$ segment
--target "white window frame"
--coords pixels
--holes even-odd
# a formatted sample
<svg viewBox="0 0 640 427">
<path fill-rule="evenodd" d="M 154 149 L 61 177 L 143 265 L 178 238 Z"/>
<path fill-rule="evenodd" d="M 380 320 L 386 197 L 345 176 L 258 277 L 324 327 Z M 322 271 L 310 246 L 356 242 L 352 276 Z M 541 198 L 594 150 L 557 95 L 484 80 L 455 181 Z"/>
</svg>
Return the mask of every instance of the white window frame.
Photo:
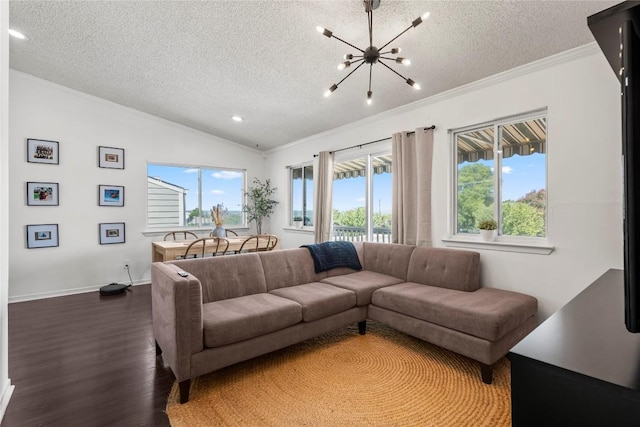
<svg viewBox="0 0 640 427">
<path fill-rule="evenodd" d="M 198 207 L 203 213 L 202 200 L 202 169 L 213 170 L 238 172 L 242 173 L 243 177 L 242 196 L 242 204 L 246 204 L 247 178 L 247 173 L 246 169 L 233 168 L 216 166 L 168 163 L 148 161 L 145 175 L 147 175 L 149 165 L 171 167 L 198 169 Z M 169 227 L 161 226 L 160 227 L 149 225 L 148 187 L 145 199 L 145 215 L 146 231 L 142 234 L 147 235 L 154 235 L 168 231 L 177 230 L 189 230 L 194 231 L 209 230 L 211 226 L 202 224 L 199 216 L 197 225 L 177 225 Z M 244 229 L 248 228 L 246 216 L 246 213 L 242 212 L 242 225 L 232 226 L 235 229 Z M 207 207 L 207 211 L 210 209 Z"/>
<path fill-rule="evenodd" d="M 350 154 L 336 155 L 334 159 L 334 163 L 339 163 L 366 157 L 365 197 L 365 211 L 366 215 L 365 222 L 366 233 L 365 237 L 366 241 L 373 241 L 373 220 L 374 208 L 371 200 L 373 193 L 373 179 L 372 170 L 373 168 L 372 159 L 378 156 L 391 155 L 392 151 L 391 145 L 389 141 L 387 149 L 382 149 L 379 146 L 369 150 L 362 150 L 355 154 Z M 333 210 L 333 200 L 332 202 L 332 212 Z"/>
<path fill-rule="evenodd" d="M 289 193 L 289 199 L 288 222 L 289 226 L 293 228 L 293 196 L 294 198 L 293 189 L 293 171 L 296 169 L 302 169 L 303 201 L 303 207 L 305 206 L 305 197 L 310 190 L 312 197 L 314 193 L 316 182 L 316 175 L 313 161 L 301 164 L 288 167 Z M 308 167 L 313 168 L 313 183 L 310 189 L 306 188 L 306 184 L 304 168 Z M 304 229 L 312 230 L 313 226 L 302 225 Z M 303 208 L 303 219 L 305 213 Z M 314 213 L 316 207 L 314 205 Z M 312 218 L 312 222 L 314 222 L 314 218 Z"/>
<path fill-rule="evenodd" d="M 549 211 L 548 207 L 549 189 L 548 171 L 549 145 L 549 120 L 547 108 L 537 110 L 501 118 L 463 127 L 449 130 L 450 138 L 450 154 L 451 158 L 450 165 L 449 205 L 448 236 L 442 239 L 446 246 L 451 246 L 478 249 L 487 249 L 517 252 L 548 254 L 552 252 L 554 248 L 550 243 L 549 236 Z M 501 126 L 516 122 L 524 121 L 544 117 L 547 123 L 547 144 L 545 152 L 545 233 L 545 237 L 523 236 L 509 236 L 501 235 L 493 242 L 483 241 L 480 235 L 457 232 L 458 171 L 457 164 L 457 157 L 456 134 L 493 126 L 495 138 L 493 146 L 494 154 L 494 216 L 498 221 L 498 230 L 501 228 L 502 159 L 499 144 L 501 137 L 500 133 Z"/>
</svg>

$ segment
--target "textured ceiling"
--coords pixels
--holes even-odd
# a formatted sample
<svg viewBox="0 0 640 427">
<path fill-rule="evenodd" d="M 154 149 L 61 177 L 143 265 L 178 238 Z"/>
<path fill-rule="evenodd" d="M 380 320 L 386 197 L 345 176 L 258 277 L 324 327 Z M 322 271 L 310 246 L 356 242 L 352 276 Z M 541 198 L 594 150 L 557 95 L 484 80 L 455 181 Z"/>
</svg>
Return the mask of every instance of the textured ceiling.
<svg viewBox="0 0 640 427">
<path fill-rule="evenodd" d="M 365 105 L 369 70 L 362 66 L 327 99 L 322 95 L 330 85 L 339 81 L 350 69 L 338 71 L 336 67 L 344 54 L 355 50 L 315 32 L 317 24 L 332 30 L 335 35 L 363 49 L 367 44 L 367 20 L 361 0 L 336 1 L 10 1 L 10 26 L 25 33 L 30 40 L 10 40 L 10 67 L 29 74 L 261 150 L 267 150 L 424 98 L 592 41 L 585 18 L 619 2 L 606 1 L 383 1 L 374 14 L 373 44 L 380 47 L 410 25 L 413 20 L 428 10 L 431 18 L 409 31 L 390 46 L 399 46 L 412 63 L 410 67 L 394 66 L 400 73 L 420 83 L 422 90 L 416 91 L 380 64 L 373 67 L 373 105 Z M 236 113 L 246 119 L 238 124 L 229 118 Z"/>
</svg>

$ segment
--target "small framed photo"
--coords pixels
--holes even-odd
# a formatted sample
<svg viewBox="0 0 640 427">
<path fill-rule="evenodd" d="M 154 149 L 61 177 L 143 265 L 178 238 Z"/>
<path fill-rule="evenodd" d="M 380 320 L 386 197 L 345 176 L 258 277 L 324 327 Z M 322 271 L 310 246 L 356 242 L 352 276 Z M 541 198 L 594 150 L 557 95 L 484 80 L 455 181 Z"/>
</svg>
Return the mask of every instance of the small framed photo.
<svg viewBox="0 0 640 427">
<path fill-rule="evenodd" d="M 101 168 L 124 169 L 124 149 L 111 147 L 99 146 L 98 149 L 98 166 Z"/>
<path fill-rule="evenodd" d="M 27 248 L 30 249 L 36 248 L 55 247 L 59 246 L 58 228 L 58 224 L 40 224 L 36 225 L 26 225 L 27 243 Z"/>
<path fill-rule="evenodd" d="M 59 187 L 58 183 L 42 182 L 27 182 L 27 206 L 59 206 Z"/>
<path fill-rule="evenodd" d="M 33 163 L 59 164 L 59 142 L 55 141 L 42 140 L 38 139 L 27 139 L 27 161 Z"/>
<path fill-rule="evenodd" d="M 99 185 L 98 195 L 100 200 L 98 202 L 99 206 L 113 206 L 120 207 L 124 206 L 124 186 Z"/>
<path fill-rule="evenodd" d="M 125 225 L 124 221 L 119 223 L 99 223 L 99 241 L 101 245 L 108 244 L 114 244 L 125 243 Z"/>
</svg>

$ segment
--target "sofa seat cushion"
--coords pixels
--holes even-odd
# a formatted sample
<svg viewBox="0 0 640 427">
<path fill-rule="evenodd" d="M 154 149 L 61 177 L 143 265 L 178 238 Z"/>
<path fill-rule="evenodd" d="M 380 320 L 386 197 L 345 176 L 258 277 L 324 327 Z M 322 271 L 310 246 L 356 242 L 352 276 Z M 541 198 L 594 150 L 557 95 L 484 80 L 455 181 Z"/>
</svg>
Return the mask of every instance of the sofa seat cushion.
<svg viewBox="0 0 640 427">
<path fill-rule="evenodd" d="M 378 289 L 387 286 L 404 282 L 401 279 L 372 271 L 363 270 L 355 273 L 347 274 L 340 276 L 328 277 L 320 282 L 326 283 L 355 292 L 358 306 L 364 306 L 370 304 L 373 292 Z"/>
<path fill-rule="evenodd" d="M 270 294 L 289 299 L 296 302 L 302 306 L 302 319 L 306 322 L 310 322 L 324 318 L 347 310 L 356 306 L 356 296 L 354 292 L 322 283 L 315 282 L 306 284 L 277 289 L 270 292 Z"/>
<path fill-rule="evenodd" d="M 424 285 L 412 282 L 408 282 L 376 290 L 371 298 L 374 305 L 461 332 L 491 341 L 496 341 L 537 313 L 537 300 L 530 296 L 514 292 L 489 288 L 481 288 L 476 291 L 468 292 Z"/>
<path fill-rule="evenodd" d="M 294 301 L 265 293 L 245 296 L 203 304 L 204 342 L 206 347 L 218 347 L 256 337 L 294 325 L 302 321 L 302 307 Z"/>
</svg>

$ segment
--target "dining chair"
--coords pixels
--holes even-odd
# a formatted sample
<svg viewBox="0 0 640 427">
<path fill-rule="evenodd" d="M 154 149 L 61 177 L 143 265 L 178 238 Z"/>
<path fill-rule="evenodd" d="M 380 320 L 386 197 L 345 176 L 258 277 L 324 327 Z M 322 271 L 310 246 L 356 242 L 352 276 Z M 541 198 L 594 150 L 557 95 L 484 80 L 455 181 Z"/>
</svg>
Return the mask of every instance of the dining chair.
<svg viewBox="0 0 640 427">
<path fill-rule="evenodd" d="M 225 229 L 226 237 L 233 236 L 238 236 L 237 232 L 233 231 L 235 230 Z M 209 237 L 215 237 L 213 231 L 211 231 L 209 235 Z"/>
<path fill-rule="evenodd" d="M 274 235 L 270 234 L 264 234 L 262 235 L 255 235 L 251 236 L 244 240 L 244 241 L 239 249 L 236 253 L 248 252 L 265 251 L 270 251 L 274 249 L 278 242 L 278 237 Z"/>
<path fill-rule="evenodd" d="M 169 232 L 164 236 L 163 241 L 170 240 L 185 240 L 198 239 L 198 237 L 195 233 L 188 231 L 171 231 L 173 232 Z M 168 238 L 171 237 L 171 239 Z"/>
<path fill-rule="evenodd" d="M 187 257 L 189 255 L 193 255 L 195 259 L 199 257 L 223 255 L 227 252 L 229 246 L 229 242 L 226 238 L 214 237 L 203 237 L 205 238 L 200 238 L 191 242 L 185 251 L 183 257 Z"/>
</svg>

